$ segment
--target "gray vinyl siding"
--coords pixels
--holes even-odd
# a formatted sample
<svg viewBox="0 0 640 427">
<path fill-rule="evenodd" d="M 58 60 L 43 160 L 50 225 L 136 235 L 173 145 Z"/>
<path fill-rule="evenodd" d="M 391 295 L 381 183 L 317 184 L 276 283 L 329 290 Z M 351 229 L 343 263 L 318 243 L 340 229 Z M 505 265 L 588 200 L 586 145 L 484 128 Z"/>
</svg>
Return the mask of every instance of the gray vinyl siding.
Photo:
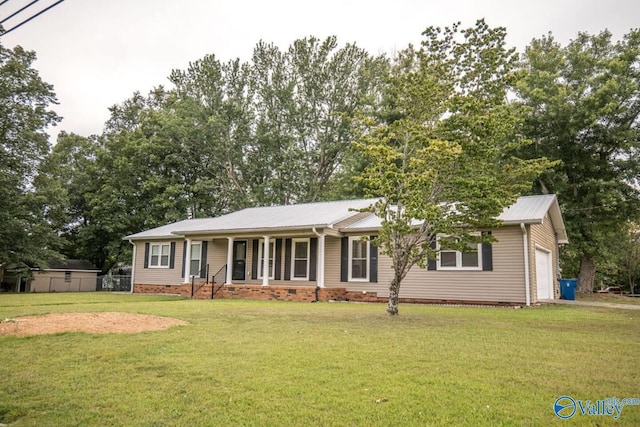
<svg viewBox="0 0 640 427">
<path fill-rule="evenodd" d="M 135 243 L 136 247 L 135 273 L 134 283 L 137 284 L 177 285 L 183 282 L 182 273 L 183 249 L 183 240 L 165 240 L 149 242 L 139 241 Z M 145 260 L 145 243 L 170 243 L 175 241 L 176 245 L 174 265 L 174 269 L 164 268 L 144 268 Z"/>
<path fill-rule="evenodd" d="M 207 262 L 209 266 L 209 279 L 219 271 L 227 262 L 227 257 L 228 241 L 225 237 L 224 239 L 214 239 L 208 243 L 207 258 Z M 224 277 L 225 273 L 224 272 L 220 274 Z"/>
<path fill-rule="evenodd" d="M 325 287 L 345 287 L 346 283 L 340 281 L 341 261 L 341 238 L 328 236 L 325 239 Z"/>
<path fill-rule="evenodd" d="M 519 226 L 506 226 L 493 230 L 493 236 L 499 240 L 492 245 L 493 271 L 430 271 L 414 265 L 401 284 L 400 297 L 430 300 L 449 300 L 525 303 L 523 235 Z M 349 291 L 362 292 L 376 292 L 379 297 L 388 297 L 388 286 L 393 276 L 390 258 L 380 252 L 378 260 L 378 282 L 340 282 L 341 258 L 341 237 L 325 236 L 325 287 L 330 288 L 345 288 Z M 172 240 L 176 242 L 175 269 L 153 268 L 144 268 L 145 242 L 136 242 L 135 284 L 179 284 L 183 282 L 182 276 L 183 240 Z M 550 218 L 546 217 L 543 224 L 528 226 L 530 241 L 530 253 L 531 289 L 532 301 L 535 302 L 535 243 L 552 251 L 554 274 L 557 273 L 557 253 L 553 228 Z M 226 264 L 227 258 L 228 241 L 225 237 L 209 240 L 207 256 L 210 277 Z M 316 285 L 315 281 L 284 280 L 285 245 L 283 240 L 280 266 L 281 272 L 281 280 L 270 280 L 269 284 L 294 287 Z M 233 283 L 262 284 L 262 279 L 251 280 L 253 238 L 243 238 L 239 236 L 235 239 L 247 241 L 247 262 L 246 281 Z"/>
<path fill-rule="evenodd" d="M 525 288 L 523 255 L 524 251 L 521 228 L 513 226 L 493 230 L 493 236 L 499 240 L 493 244 L 493 271 L 432 271 L 415 266 L 411 269 L 401 284 L 400 298 L 413 298 L 443 300 L 479 301 L 523 303 L 525 299 Z M 378 264 L 378 283 L 367 283 L 351 282 L 346 284 L 349 291 L 359 291 L 376 292 L 381 297 L 388 297 L 388 286 L 392 279 L 393 273 L 390 258 L 380 253 Z"/>
<path fill-rule="evenodd" d="M 547 250 L 551 251 L 552 257 L 553 274 L 552 275 L 554 282 L 554 298 L 559 298 L 559 284 L 556 279 L 558 278 L 558 254 L 556 241 L 556 237 L 552 221 L 548 213 L 543 220 L 542 224 L 533 224 L 529 227 L 530 245 L 529 251 L 530 255 L 531 289 L 532 287 L 531 295 L 533 303 L 537 302 L 537 281 L 536 270 L 535 249 L 537 245 Z"/>
</svg>

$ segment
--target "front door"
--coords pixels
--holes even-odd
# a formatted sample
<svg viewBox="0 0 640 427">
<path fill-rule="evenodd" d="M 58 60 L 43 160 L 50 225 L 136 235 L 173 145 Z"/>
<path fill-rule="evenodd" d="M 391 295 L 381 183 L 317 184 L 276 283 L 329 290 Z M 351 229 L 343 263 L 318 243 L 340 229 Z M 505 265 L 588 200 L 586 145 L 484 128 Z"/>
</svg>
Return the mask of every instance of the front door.
<svg viewBox="0 0 640 427">
<path fill-rule="evenodd" d="M 247 245 L 247 241 L 233 241 L 233 257 L 232 276 L 232 280 L 242 281 L 246 280 L 246 261 Z"/>
</svg>

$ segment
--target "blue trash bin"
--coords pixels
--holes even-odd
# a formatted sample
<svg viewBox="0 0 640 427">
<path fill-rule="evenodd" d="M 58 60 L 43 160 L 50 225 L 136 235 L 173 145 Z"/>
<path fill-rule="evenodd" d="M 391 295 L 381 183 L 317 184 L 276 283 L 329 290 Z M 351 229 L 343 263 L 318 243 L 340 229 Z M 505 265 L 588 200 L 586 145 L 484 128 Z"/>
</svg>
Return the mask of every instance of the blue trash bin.
<svg viewBox="0 0 640 427">
<path fill-rule="evenodd" d="M 575 300 L 575 290 L 577 286 L 578 280 L 576 279 L 559 279 L 560 285 L 561 297 L 567 300 Z"/>
</svg>

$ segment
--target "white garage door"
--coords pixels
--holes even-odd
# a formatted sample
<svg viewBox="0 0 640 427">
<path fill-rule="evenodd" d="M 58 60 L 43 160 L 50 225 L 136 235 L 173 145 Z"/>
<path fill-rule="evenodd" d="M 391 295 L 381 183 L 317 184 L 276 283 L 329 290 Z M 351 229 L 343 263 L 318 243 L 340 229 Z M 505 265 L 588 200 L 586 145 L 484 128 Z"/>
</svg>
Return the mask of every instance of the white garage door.
<svg viewBox="0 0 640 427">
<path fill-rule="evenodd" d="M 535 252 L 536 274 L 537 296 L 537 300 L 546 299 L 553 299 L 553 295 L 552 268 L 551 253 L 540 248 L 536 248 Z"/>
</svg>

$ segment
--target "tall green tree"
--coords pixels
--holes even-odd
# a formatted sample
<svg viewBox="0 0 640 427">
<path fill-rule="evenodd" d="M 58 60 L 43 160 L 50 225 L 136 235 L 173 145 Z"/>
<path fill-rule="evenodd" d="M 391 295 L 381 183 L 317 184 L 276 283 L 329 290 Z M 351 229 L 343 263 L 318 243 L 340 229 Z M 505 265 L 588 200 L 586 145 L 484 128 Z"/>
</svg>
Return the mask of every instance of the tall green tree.
<svg viewBox="0 0 640 427">
<path fill-rule="evenodd" d="M 48 259 L 57 254 L 57 240 L 48 220 L 43 197 L 34 188 L 34 178 L 43 159 L 49 151 L 48 137 L 45 131 L 47 127 L 55 124 L 60 118 L 49 108 L 57 102 L 52 86 L 42 80 L 32 65 L 36 58 L 35 52 L 26 51 L 19 46 L 9 50 L 0 44 L 0 266 L 7 263 L 27 262 L 45 265 Z"/>
<path fill-rule="evenodd" d="M 336 36 L 321 40 L 312 36 L 294 41 L 286 51 L 282 51 L 274 45 L 261 42 L 256 46 L 252 60 L 253 78 L 255 89 L 256 132 L 254 142 L 247 149 L 254 169 L 251 173 L 252 179 L 265 179 L 258 184 L 266 194 L 271 194 L 269 202 L 282 204 L 321 200 L 330 192 L 329 183 L 342 168 L 345 156 L 349 154 L 354 136 L 354 127 L 352 119 L 360 109 L 365 109 L 376 101 L 375 94 L 379 92 L 385 58 L 372 56 L 351 43 L 339 48 Z"/>
<path fill-rule="evenodd" d="M 102 193 L 101 180 L 96 161 L 100 145 L 97 136 L 86 137 L 62 131 L 58 136 L 57 142 L 43 162 L 36 180 L 36 185 L 46 196 L 46 202 L 52 226 L 63 240 L 62 253 L 69 258 L 89 260 L 99 268 L 103 268 L 108 257 L 108 243 L 102 230 L 95 230 L 96 213 L 91 202 Z"/>
<path fill-rule="evenodd" d="M 186 71 L 174 70 L 170 78 L 176 88 L 176 101 L 172 108 L 171 113 L 193 129 L 193 133 L 184 141 L 183 146 L 189 149 L 183 153 L 183 159 L 189 162 L 188 168 L 194 175 L 185 181 L 191 183 L 193 195 L 199 202 L 200 209 L 194 205 L 194 209 L 210 215 L 246 207 L 254 202 L 247 180 L 248 169 L 247 150 L 253 137 L 254 119 L 250 65 L 237 59 L 222 63 L 216 59 L 214 55 L 208 55 L 203 58 L 190 64 Z M 209 213 L 203 208 L 208 205 Z"/>
<path fill-rule="evenodd" d="M 540 191 L 558 193 L 571 242 L 570 247 L 565 251 L 566 261 L 563 266 L 565 276 L 579 275 L 578 292 L 592 292 L 598 267 L 606 262 L 608 242 L 622 234 L 628 220 L 638 219 L 640 192 L 638 188 L 640 133 L 640 31 L 634 30 L 625 35 L 621 41 L 613 41 L 611 33 L 607 31 L 594 35 L 583 33 L 563 47 L 550 35 L 534 40 L 526 49 L 522 64 L 523 75 L 516 85 L 517 93 L 522 101 L 525 116 L 524 133 L 535 142 L 528 150 L 531 157 L 543 155 L 560 162 L 554 169 L 542 175 L 537 182 Z"/>
<path fill-rule="evenodd" d="M 533 178 L 549 165 L 545 159 L 525 161 L 513 156 L 513 151 L 529 142 L 515 133 L 519 117 L 506 99 L 517 58 L 514 51 L 506 49 L 504 39 L 506 34 L 503 28 L 491 29 L 481 20 L 474 27 L 460 30 L 457 24 L 445 29 L 430 27 L 424 33 L 425 38 L 420 49 L 409 48 L 399 54 L 394 66 L 386 98 L 386 114 L 382 119 L 370 118 L 369 127 L 359 141 L 360 148 L 369 160 L 369 164 L 360 178 L 372 195 L 381 198 L 371 209 L 383 221 L 380 233 L 374 241 L 392 261 L 394 275 L 389 287 L 388 315 L 397 315 L 402 280 L 414 265 L 425 266 L 428 259 L 436 256 L 436 237 L 441 234 L 443 247 L 462 249 L 471 244 L 491 240 L 490 236 L 475 234 L 481 229 L 497 226 L 496 217 L 524 191 L 530 189 Z"/>
</svg>

